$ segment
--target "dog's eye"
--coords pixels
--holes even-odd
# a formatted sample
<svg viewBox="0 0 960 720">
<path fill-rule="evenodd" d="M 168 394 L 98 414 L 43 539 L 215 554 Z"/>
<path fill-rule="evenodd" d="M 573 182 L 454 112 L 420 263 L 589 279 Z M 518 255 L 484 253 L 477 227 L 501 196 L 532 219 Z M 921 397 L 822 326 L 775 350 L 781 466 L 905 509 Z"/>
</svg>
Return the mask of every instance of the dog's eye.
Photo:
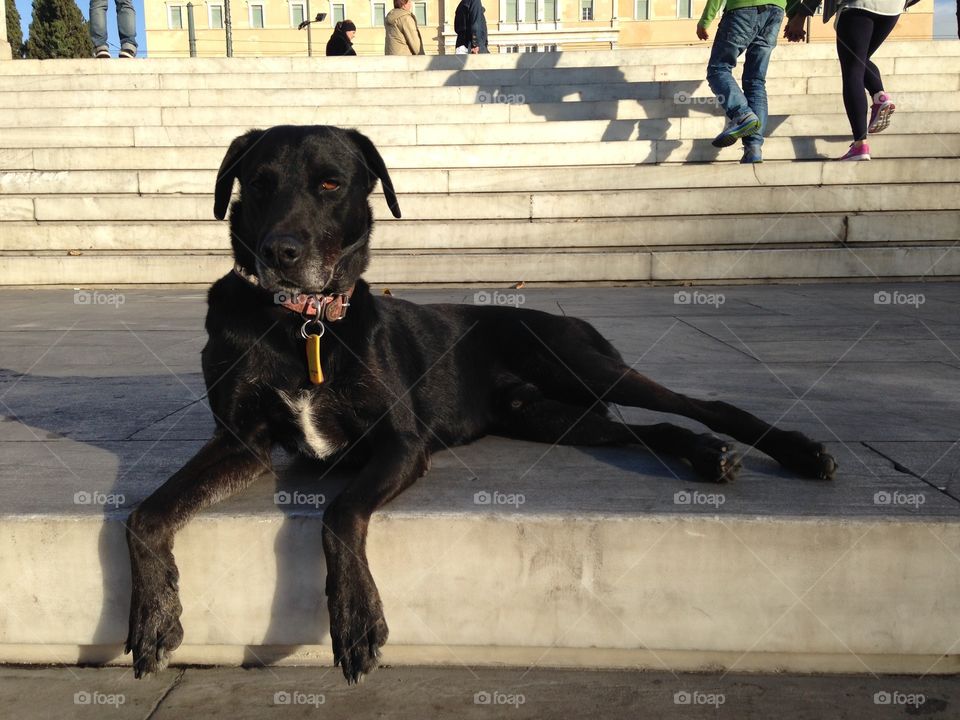
<svg viewBox="0 0 960 720">
<path fill-rule="evenodd" d="M 272 189 L 272 185 L 271 179 L 261 176 L 254 179 L 251 184 L 252 189 L 259 194 L 268 194 Z"/>
<path fill-rule="evenodd" d="M 324 191 L 333 191 L 339 189 L 339 183 L 333 180 L 325 180 L 321 182 L 321 189 Z"/>
</svg>

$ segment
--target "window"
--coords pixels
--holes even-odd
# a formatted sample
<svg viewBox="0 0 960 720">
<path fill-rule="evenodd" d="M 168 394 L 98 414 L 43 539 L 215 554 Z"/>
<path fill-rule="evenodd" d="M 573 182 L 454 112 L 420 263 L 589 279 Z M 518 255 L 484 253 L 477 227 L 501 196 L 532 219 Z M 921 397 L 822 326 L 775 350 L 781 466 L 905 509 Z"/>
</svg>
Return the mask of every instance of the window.
<svg viewBox="0 0 960 720">
<path fill-rule="evenodd" d="M 550 44 L 548 45 L 543 46 L 543 51 L 546 52 L 557 52 L 559 47 L 555 44 Z"/>
<path fill-rule="evenodd" d="M 684 18 L 688 19 L 693 17 L 693 0 L 677 0 L 677 18 Z"/>
<path fill-rule="evenodd" d="M 518 16 L 518 0 L 506 0 L 505 7 L 505 21 L 511 23 L 515 23 L 519 21 Z"/>
<path fill-rule="evenodd" d="M 264 6 L 261 4 L 251 4 L 249 7 L 249 24 L 251 28 L 264 28 Z"/>
<path fill-rule="evenodd" d="M 650 11 L 649 0 L 635 0 L 635 18 L 638 20 L 649 20 L 650 18 L 649 9 Z"/>
<path fill-rule="evenodd" d="M 169 29 L 183 29 L 183 8 L 180 6 L 170 5 L 168 8 L 168 25 Z"/>
<path fill-rule="evenodd" d="M 556 11 L 557 13 L 557 0 L 543 0 L 543 9 L 544 7 L 543 17 L 546 22 L 555 22 L 557 18 Z"/>
<path fill-rule="evenodd" d="M 593 0 L 581 0 L 580 5 L 580 19 L 582 20 L 589 21 L 594 19 L 594 13 Z M 682 0 L 678 0 L 679 3 Z"/>
<path fill-rule="evenodd" d="M 211 29 L 223 29 L 223 6 L 211 4 L 212 5 L 208 5 L 208 27 Z"/>
<path fill-rule="evenodd" d="M 519 53 L 519 46 L 515 45 L 505 46 L 504 51 L 509 54 L 514 54 Z"/>
<path fill-rule="evenodd" d="M 537 21 L 537 0 L 525 0 L 524 5 L 524 22 L 532 23 Z"/>
<path fill-rule="evenodd" d="M 290 21 L 291 27 L 296 28 L 305 20 L 306 16 L 305 3 L 297 3 L 295 2 L 290 4 Z"/>
<path fill-rule="evenodd" d="M 372 8 L 373 8 L 372 15 L 372 25 L 376 27 L 380 27 L 384 26 L 385 10 L 385 3 L 373 3 Z"/>
<path fill-rule="evenodd" d="M 335 26 L 337 22 L 342 22 L 345 18 L 345 8 L 344 4 L 331 4 L 331 18 L 332 26 Z"/>
<path fill-rule="evenodd" d="M 427 22 L 427 2 L 416 2 L 414 5 L 414 12 L 418 25 L 422 26 L 426 26 Z"/>
</svg>

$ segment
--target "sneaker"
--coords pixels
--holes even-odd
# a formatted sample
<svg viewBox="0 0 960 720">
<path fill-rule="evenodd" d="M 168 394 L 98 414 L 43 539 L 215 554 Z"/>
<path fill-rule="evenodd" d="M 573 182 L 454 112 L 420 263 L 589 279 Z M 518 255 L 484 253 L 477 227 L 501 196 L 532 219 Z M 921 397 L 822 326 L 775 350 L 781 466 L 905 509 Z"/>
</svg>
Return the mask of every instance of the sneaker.
<svg viewBox="0 0 960 720">
<path fill-rule="evenodd" d="M 137 51 L 136 47 L 122 47 L 119 54 L 119 58 L 135 58 Z"/>
<path fill-rule="evenodd" d="M 868 132 L 872 134 L 881 132 L 889 126 L 891 116 L 894 112 L 896 107 L 889 95 L 883 92 L 879 92 L 875 97 L 874 102 L 871 107 L 871 114 L 868 128 Z"/>
<path fill-rule="evenodd" d="M 864 143 L 858 147 L 853 144 L 851 144 L 850 148 L 845 155 L 838 159 L 841 161 L 868 161 L 871 159 L 869 147 L 866 143 Z"/>
<path fill-rule="evenodd" d="M 758 116 L 754 113 L 751 110 L 735 122 L 728 122 L 727 126 L 712 142 L 713 147 L 728 147 L 734 144 L 738 139 L 755 134 L 760 130 L 760 122 Z"/>
<path fill-rule="evenodd" d="M 94 54 L 95 58 L 102 59 L 108 59 L 111 57 L 109 49 L 107 46 L 101 46 L 96 48 Z"/>
<path fill-rule="evenodd" d="M 742 158 L 740 161 L 741 164 L 754 164 L 763 162 L 761 151 L 759 147 L 745 147 Z"/>
</svg>

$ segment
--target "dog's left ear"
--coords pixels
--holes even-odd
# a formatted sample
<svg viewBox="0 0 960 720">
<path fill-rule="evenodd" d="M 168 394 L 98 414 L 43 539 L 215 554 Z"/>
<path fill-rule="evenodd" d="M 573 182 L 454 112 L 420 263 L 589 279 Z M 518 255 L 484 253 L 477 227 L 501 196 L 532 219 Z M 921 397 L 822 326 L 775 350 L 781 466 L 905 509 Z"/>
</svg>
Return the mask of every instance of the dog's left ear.
<svg viewBox="0 0 960 720">
<path fill-rule="evenodd" d="M 401 213 L 393 185 L 383 159 L 370 139 L 356 130 L 348 130 L 347 133 L 356 144 L 362 153 L 365 166 L 371 175 L 380 179 L 388 205 L 394 217 L 400 219 Z M 371 192 L 375 183 L 371 182 Z"/>
<path fill-rule="evenodd" d="M 215 195 L 214 214 L 217 220 L 221 220 L 225 218 L 231 195 L 234 181 L 239 176 L 239 170 L 243 157 L 256 141 L 260 139 L 265 132 L 261 130 L 252 130 L 247 133 L 234 139 L 226 153 L 219 169 L 215 186 Z"/>
</svg>

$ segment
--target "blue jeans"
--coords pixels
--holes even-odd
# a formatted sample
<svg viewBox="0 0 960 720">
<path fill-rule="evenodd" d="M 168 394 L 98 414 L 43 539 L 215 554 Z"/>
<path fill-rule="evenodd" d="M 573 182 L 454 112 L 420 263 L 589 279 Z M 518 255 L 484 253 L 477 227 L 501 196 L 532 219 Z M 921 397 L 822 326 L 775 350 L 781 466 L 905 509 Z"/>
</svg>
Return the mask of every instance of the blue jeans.
<svg viewBox="0 0 960 720">
<path fill-rule="evenodd" d="M 725 11 L 717 29 L 707 70 L 707 80 L 728 118 L 735 121 L 751 110 L 757 115 L 761 123 L 760 132 L 743 139 L 744 146 L 762 146 L 767 117 L 767 98 L 765 86 L 765 78 L 772 50 L 776 46 L 784 13 L 783 9 L 773 4 Z M 738 85 L 732 73 L 739 57 L 746 51 L 743 74 L 743 91 Z"/>
<path fill-rule="evenodd" d="M 121 48 L 137 49 L 136 34 L 136 15 L 132 0 L 115 0 L 118 30 L 120 38 Z M 95 48 L 107 47 L 107 22 L 106 17 L 108 0 L 90 0 L 90 9 L 89 16 L 91 38 Z"/>
</svg>

